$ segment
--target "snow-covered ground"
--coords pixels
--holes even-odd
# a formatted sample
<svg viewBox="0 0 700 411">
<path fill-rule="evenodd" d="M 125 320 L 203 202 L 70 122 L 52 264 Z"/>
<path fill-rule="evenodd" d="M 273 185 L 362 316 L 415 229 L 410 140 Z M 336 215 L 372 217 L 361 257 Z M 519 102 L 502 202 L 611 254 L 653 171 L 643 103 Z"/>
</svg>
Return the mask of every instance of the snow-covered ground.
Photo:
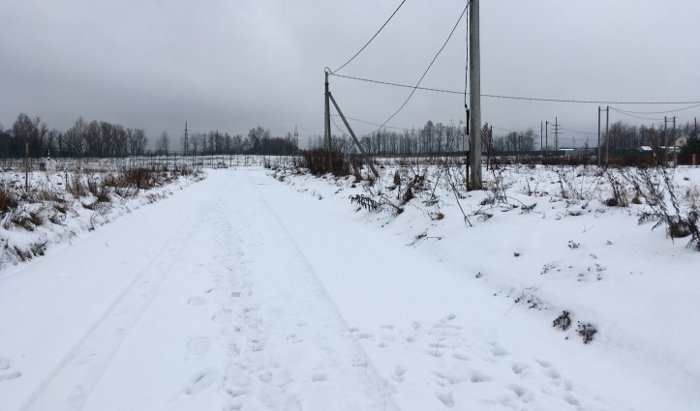
<svg viewBox="0 0 700 411">
<path fill-rule="evenodd" d="M 2 205 L 0 227 L 0 276 L 6 266 L 20 263 L 45 254 L 49 250 L 69 244 L 79 233 L 92 230 L 140 207 L 168 197 L 177 191 L 202 178 L 201 172 L 182 166 L 176 170 L 159 167 L 157 172 L 151 172 L 148 187 L 141 188 L 126 183 L 121 172 L 104 161 L 86 165 L 52 161 L 50 170 L 25 173 L 15 170 L 0 172 L 0 198 Z M 12 207 L 3 207 L 8 200 L 13 203 Z"/>
<path fill-rule="evenodd" d="M 492 190 L 467 193 L 449 182 L 459 179 L 439 168 L 386 166 L 381 181 L 355 183 L 352 178 L 319 178 L 257 168 L 210 170 L 206 179 L 76 238 L 72 245 L 0 273 L 0 410 L 236 410 L 241 409 L 336 410 L 400 409 L 539 410 L 696 410 L 700 405 L 700 329 L 693 315 L 700 307 L 699 252 L 685 246 L 688 238 L 670 241 L 662 228 L 638 224 L 639 216 L 655 207 L 644 198 L 629 207 L 608 207 L 611 189 L 596 169 L 509 168 L 489 176 Z M 683 214 L 697 202 L 698 169 L 677 169 L 673 176 Z M 587 345 L 577 331 L 580 322 L 598 330 Z M 415 197 L 402 204 L 406 186 L 417 175 L 427 177 L 412 188 Z M 551 325 L 566 310 L 573 324 L 565 331 Z M 384 203 L 375 212 L 358 205 L 359 198 Z M 622 183 L 629 201 L 635 194 L 631 183 Z M 401 187 L 394 187 L 393 171 L 399 170 Z M 402 208 L 400 215 L 388 201 Z"/>
</svg>

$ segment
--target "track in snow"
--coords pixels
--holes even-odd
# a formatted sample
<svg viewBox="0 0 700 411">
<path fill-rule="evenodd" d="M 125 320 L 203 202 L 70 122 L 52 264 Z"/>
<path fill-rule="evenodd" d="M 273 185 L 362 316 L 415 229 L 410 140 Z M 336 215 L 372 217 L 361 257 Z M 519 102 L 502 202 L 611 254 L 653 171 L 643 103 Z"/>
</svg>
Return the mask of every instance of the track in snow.
<svg viewBox="0 0 700 411">
<path fill-rule="evenodd" d="M 87 324 L 69 349 L 55 359 L 54 367 L 44 368 L 43 378 L 23 379 L 33 387 L 16 410 L 56 410 L 151 409 L 222 409 L 231 410 L 251 408 L 284 409 L 396 409 L 386 386 L 352 336 L 334 304 L 315 275 L 310 265 L 246 174 L 214 173 L 206 183 L 217 189 L 191 196 L 186 191 L 172 201 L 199 201 L 195 211 L 167 241 L 150 246 L 158 250 L 155 256 L 139 265 L 138 271 L 92 323 Z M 149 217 L 181 221 L 176 215 L 161 213 Z M 81 260 L 73 260 L 74 271 L 80 271 Z M 42 344 L 27 348 L 28 355 Z M 115 241 L 130 241 L 127 236 Z"/>
</svg>

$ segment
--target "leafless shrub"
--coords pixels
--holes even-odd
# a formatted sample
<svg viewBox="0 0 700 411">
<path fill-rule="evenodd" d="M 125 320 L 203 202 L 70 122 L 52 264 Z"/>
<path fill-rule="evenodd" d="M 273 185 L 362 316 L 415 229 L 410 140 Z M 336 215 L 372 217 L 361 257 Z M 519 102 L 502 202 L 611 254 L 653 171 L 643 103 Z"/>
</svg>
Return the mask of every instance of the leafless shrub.
<svg viewBox="0 0 700 411">
<path fill-rule="evenodd" d="M 99 202 L 110 202 L 109 192 L 104 183 L 97 179 L 88 178 L 87 184 L 88 190 L 96 199 Z"/>
<path fill-rule="evenodd" d="M 606 170 L 605 175 L 610 185 L 614 196 L 605 201 L 607 205 L 613 207 L 627 207 L 628 203 L 627 196 L 623 185 L 613 172 Z"/>
<path fill-rule="evenodd" d="M 336 176 L 345 176 L 350 175 L 350 164 L 344 153 L 337 151 L 328 151 L 324 149 L 315 149 L 304 151 L 303 158 L 303 167 L 307 168 L 313 175 L 322 175 L 330 173 Z"/>
<path fill-rule="evenodd" d="M 71 179 L 67 181 L 66 186 L 68 192 L 72 194 L 75 198 L 79 198 L 87 196 L 88 192 L 87 187 L 83 184 L 81 176 L 78 174 L 74 174 Z"/>
<path fill-rule="evenodd" d="M 4 184 L 0 184 L 0 213 L 10 211 L 16 208 L 18 204 L 18 202 L 14 194 Z"/>
<path fill-rule="evenodd" d="M 673 177 L 670 171 L 663 167 L 658 167 L 654 175 L 649 169 L 643 168 L 638 170 L 638 178 L 642 181 L 643 194 L 651 211 L 642 213 L 638 221 L 639 224 L 656 221 L 652 229 L 666 223 L 667 235 L 672 239 L 690 237 L 689 245 L 700 251 L 700 213 L 696 204 L 691 204 L 683 213 L 673 182 Z M 668 194 L 668 202 L 664 199 Z"/>
<path fill-rule="evenodd" d="M 124 168 L 120 173 L 121 182 L 123 186 L 131 186 L 140 189 L 148 189 L 153 187 L 157 184 L 153 170 L 145 167 L 136 167 L 134 168 Z"/>
<path fill-rule="evenodd" d="M 352 204 L 357 204 L 361 207 L 369 211 L 376 211 L 380 209 L 382 204 L 371 197 L 366 195 L 360 194 L 355 194 L 357 195 L 349 196 L 350 200 Z"/>
<path fill-rule="evenodd" d="M 34 231 L 36 227 L 41 226 L 44 222 L 43 218 L 38 211 L 29 212 L 25 210 L 22 210 L 18 212 L 13 212 L 10 217 L 9 221 L 16 226 L 24 229 L 28 231 Z"/>
</svg>

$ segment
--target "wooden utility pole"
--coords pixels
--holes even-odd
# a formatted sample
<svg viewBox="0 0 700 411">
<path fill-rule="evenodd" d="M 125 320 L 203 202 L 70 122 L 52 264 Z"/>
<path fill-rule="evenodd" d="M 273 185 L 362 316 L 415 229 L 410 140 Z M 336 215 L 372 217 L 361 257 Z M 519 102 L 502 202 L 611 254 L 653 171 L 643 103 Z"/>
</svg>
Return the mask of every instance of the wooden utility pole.
<svg viewBox="0 0 700 411">
<path fill-rule="evenodd" d="M 328 153 L 330 161 L 331 141 L 330 112 L 330 102 L 329 79 L 330 69 L 326 68 L 324 71 L 325 75 L 325 105 L 324 128 L 324 144 L 325 148 Z"/>
<path fill-rule="evenodd" d="M 471 170 L 469 183 L 471 189 L 475 190 L 482 189 L 481 156 L 481 140 L 480 136 L 481 130 L 480 89 L 480 48 L 479 25 L 479 0 L 471 0 L 469 14 L 469 80 L 470 102 L 470 122 L 469 126 L 470 136 L 470 158 Z"/>
</svg>

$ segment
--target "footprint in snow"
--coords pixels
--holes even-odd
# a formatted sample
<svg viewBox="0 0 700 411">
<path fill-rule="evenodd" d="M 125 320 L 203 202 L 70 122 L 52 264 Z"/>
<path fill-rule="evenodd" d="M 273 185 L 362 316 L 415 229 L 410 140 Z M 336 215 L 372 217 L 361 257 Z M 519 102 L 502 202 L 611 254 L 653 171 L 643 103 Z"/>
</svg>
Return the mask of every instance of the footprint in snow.
<svg viewBox="0 0 700 411">
<path fill-rule="evenodd" d="M 7 374 L 0 374 L 0 382 L 4 381 L 13 380 L 21 377 L 22 373 L 19 371 L 14 371 Z"/>
<path fill-rule="evenodd" d="M 194 337 L 189 339 L 187 343 L 187 348 L 188 354 L 192 355 L 199 356 L 206 354 L 211 346 L 211 342 L 209 338 L 205 336 Z"/>
<path fill-rule="evenodd" d="M 311 376 L 311 380 L 314 382 L 324 382 L 328 380 L 327 374 L 318 372 L 319 373 L 315 373 Z"/>
<path fill-rule="evenodd" d="M 205 304 L 206 303 L 206 299 L 202 297 L 192 297 L 188 299 L 187 304 L 193 306 L 201 306 Z"/>
<path fill-rule="evenodd" d="M 10 362 L 9 358 L 4 357 L 0 357 L 0 371 L 6 370 L 10 368 Z"/>
<path fill-rule="evenodd" d="M 517 375 L 521 375 L 525 373 L 529 367 L 527 364 L 519 363 L 516 362 L 511 364 L 512 371 Z"/>
<path fill-rule="evenodd" d="M 250 386 L 252 381 L 247 368 L 241 364 L 235 363 L 231 363 L 227 368 L 225 376 L 226 383 L 230 383 L 239 388 L 244 388 Z"/>
<path fill-rule="evenodd" d="M 446 407 L 449 408 L 453 408 L 455 407 L 455 403 L 454 399 L 453 394 L 450 390 L 446 392 L 439 392 L 435 394 L 436 398 Z"/>
<path fill-rule="evenodd" d="M 188 395 L 195 395 L 201 392 L 213 384 L 218 378 L 218 373 L 216 369 L 212 368 L 208 368 L 200 371 L 192 377 L 183 390 L 184 393 Z"/>
<path fill-rule="evenodd" d="M 407 370 L 406 366 L 401 365 L 397 365 L 395 368 L 391 378 L 398 382 L 403 382 L 405 374 Z"/>
<path fill-rule="evenodd" d="M 471 373 L 469 380 L 473 383 L 489 382 L 492 379 L 487 375 L 477 370 L 473 370 Z"/>
</svg>

